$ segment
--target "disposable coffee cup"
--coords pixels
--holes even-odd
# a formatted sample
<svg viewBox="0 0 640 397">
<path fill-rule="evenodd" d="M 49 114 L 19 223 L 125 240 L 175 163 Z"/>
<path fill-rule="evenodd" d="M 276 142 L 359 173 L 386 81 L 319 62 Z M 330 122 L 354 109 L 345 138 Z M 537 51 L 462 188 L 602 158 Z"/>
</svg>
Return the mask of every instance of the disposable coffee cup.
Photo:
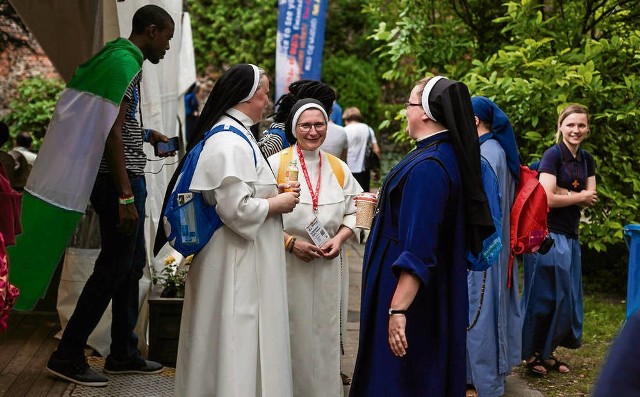
<svg viewBox="0 0 640 397">
<path fill-rule="evenodd" d="M 377 196 L 372 193 L 363 193 L 356 196 L 355 201 L 357 210 L 356 213 L 356 227 L 367 230 L 371 228 L 371 226 L 377 202 Z"/>
</svg>

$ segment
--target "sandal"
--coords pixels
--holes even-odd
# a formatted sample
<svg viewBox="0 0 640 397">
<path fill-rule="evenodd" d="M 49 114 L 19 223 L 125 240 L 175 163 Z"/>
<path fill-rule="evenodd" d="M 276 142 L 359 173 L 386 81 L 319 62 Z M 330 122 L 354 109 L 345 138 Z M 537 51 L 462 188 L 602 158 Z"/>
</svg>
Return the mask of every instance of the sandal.
<svg viewBox="0 0 640 397">
<path fill-rule="evenodd" d="M 347 375 L 343 373 L 341 373 L 342 384 L 346 386 L 346 385 L 350 385 L 352 381 L 350 377 Z"/>
<path fill-rule="evenodd" d="M 570 372 L 571 371 L 568 365 L 568 364 L 565 363 L 557 359 L 552 355 L 551 355 L 548 360 L 544 360 L 543 362 L 546 369 L 550 369 L 556 371 L 561 374 L 566 374 Z M 562 371 L 560 367 L 564 367 L 566 370 Z"/>
<path fill-rule="evenodd" d="M 539 376 L 543 376 L 547 374 L 547 367 L 546 363 L 542 360 L 538 354 L 536 354 L 530 358 L 531 361 L 527 360 L 526 367 L 530 375 Z"/>
</svg>

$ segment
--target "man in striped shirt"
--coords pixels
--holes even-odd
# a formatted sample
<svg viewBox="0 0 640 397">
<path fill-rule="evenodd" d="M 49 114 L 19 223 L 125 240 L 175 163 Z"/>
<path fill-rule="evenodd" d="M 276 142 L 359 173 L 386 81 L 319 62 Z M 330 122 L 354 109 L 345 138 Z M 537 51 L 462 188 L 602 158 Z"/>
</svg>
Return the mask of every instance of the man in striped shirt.
<svg viewBox="0 0 640 397">
<path fill-rule="evenodd" d="M 148 5 L 137 10 L 133 17 L 133 30 L 128 40 L 121 38 L 107 44 L 104 49 L 81 67 L 89 68 L 98 55 L 102 57 L 101 62 L 109 62 L 114 75 L 119 74 L 124 58 L 133 56 L 137 61 L 137 71 L 126 89 L 116 118 L 106 139 L 103 156 L 91 195 L 91 203 L 99 217 L 101 237 L 101 251 L 96 261 L 93 273 L 88 280 L 79 298 L 75 309 L 65 329 L 57 350 L 51 356 L 46 368 L 55 375 L 72 382 L 87 386 L 107 386 L 108 380 L 87 365 L 84 350 L 88 337 L 99 321 L 110 301 L 112 305 L 111 346 L 104 368 L 106 373 L 156 373 L 162 370 L 162 364 L 145 360 L 137 349 L 138 338 L 133 331 L 138 315 L 138 286 L 146 261 L 144 230 L 145 200 L 147 196 L 144 169 L 147 160 L 142 147 L 144 141 L 154 144 L 168 141 L 167 137 L 156 131 L 142 128 L 140 113 L 140 92 L 141 66 L 144 59 L 156 64 L 164 57 L 174 32 L 174 21 L 165 10 L 154 5 Z M 96 79 L 89 72 L 85 79 Z"/>
</svg>

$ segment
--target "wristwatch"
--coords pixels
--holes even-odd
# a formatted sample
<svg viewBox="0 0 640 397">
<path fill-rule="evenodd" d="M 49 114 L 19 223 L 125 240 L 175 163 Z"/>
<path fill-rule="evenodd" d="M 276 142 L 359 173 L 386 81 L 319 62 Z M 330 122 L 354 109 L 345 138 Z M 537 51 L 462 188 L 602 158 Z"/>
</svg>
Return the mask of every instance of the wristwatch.
<svg viewBox="0 0 640 397">
<path fill-rule="evenodd" d="M 407 310 L 394 309 L 390 308 L 389 308 L 388 312 L 389 316 L 396 314 L 399 314 L 406 315 L 407 311 Z"/>
</svg>

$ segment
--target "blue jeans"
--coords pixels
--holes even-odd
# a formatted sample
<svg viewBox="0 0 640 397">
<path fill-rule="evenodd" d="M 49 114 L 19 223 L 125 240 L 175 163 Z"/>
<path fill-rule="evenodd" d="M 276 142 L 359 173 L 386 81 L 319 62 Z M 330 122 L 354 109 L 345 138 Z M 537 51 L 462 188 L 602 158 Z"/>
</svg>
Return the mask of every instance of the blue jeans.
<svg viewBox="0 0 640 397">
<path fill-rule="evenodd" d="M 112 302 L 112 314 L 110 355 L 119 360 L 124 360 L 139 355 L 137 348 L 138 339 L 133 330 L 137 322 L 138 312 L 139 281 L 142 277 L 146 259 L 144 228 L 146 192 L 146 184 L 144 176 L 129 175 L 132 191 L 135 198 L 135 205 L 139 218 L 136 232 L 131 235 L 124 235 L 118 232 L 116 227 L 119 222 L 119 195 L 111 174 L 99 173 L 91 195 L 91 202 L 99 219 L 101 238 L 101 250 L 95 262 L 93 273 L 89 278 L 78 300 L 75 310 L 66 327 L 56 352 L 58 358 L 71 359 L 84 359 L 84 348 L 91 333 L 95 328 L 111 300 Z"/>
</svg>

